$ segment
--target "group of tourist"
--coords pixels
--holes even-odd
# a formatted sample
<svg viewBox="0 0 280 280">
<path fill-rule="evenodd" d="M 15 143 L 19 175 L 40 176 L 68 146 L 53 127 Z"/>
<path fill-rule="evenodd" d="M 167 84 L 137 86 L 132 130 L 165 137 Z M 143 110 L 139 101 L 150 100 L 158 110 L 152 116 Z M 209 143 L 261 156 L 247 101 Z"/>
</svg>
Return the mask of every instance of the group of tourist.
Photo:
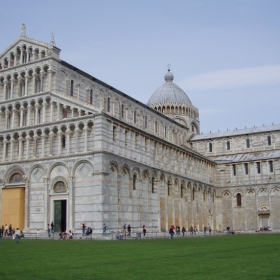
<svg viewBox="0 0 280 280">
<path fill-rule="evenodd" d="M 4 227 L 4 225 L 2 225 L 1 229 L 3 236 L 13 236 L 15 234 L 15 230 L 12 226 L 12 225 L 11 223 L 8 227 L 7 223 Z"/>
<path fill-rule="evenodd" d="M 271 231 L 271 228 L 267 226 L 263 226 L 265 227 L 261 227 L 254 232 L 262 232 Z"/>
<path fill-rule="evenodd" d="M 73 239 L 74 234 L 73 233 L 70 229 L 69 232 L 65 231 L 64 232 L 60 231 L 59 235 L 59 239 L 62 240 L 69 239 Z"/>
<path fill-rule="evenodd" d="M 126 236 L 130 236 L 131 238 L 131 234 L 132 228 L 130 224 L 126 225 L 126 223 L 124 223 L 122 230 L 123 231 L 117 231 L 115 235 L 116 237 L 116 239 L 121 240 Z M 142 227 L 142 231 L 144 238 L 146 235 L 147 230 L 145 225 L 143 225 Z"/>
<path fill-rule="evenodd" d="M 91 227 L 87 227 L 83 222 L 82 227 L 82 234 L 83 236 L 87 236 L 91 234 L 92 234 L 92 228 Z"/>
<path fill-rule="evenodd" d="M 13 229 L 11 223 L 9 227 L 6 223 L 5 227 L 3 224 L 2 227 L 0 229 L 0 240 L 2 240 L 2 237 L 12 236 L 12 238 L 16 240 L 16 243 L 18 243 L 21 238 L 24 238 L 24 233 L 19 228 Z"/>
<path fill-rule="evenodd" d="M 181 231 L 181 230 L 180 226 L 171 225 L 169 229 L 170 239 L 173 239 L 175 233 L 177 234 L 175 235 L 180 235 Z M 190 235 L 196 235 L 197 231 L 197 228 L 195 228 L 191 225 L 189 229 Z M 211 234 L 212 230 L 211 226 L 206 227 L 205 225 L 203 229 L 205 235 L 206 234 L 208 229 L 209 234 Z M 182 233 L 184 237 L 186 232 L 187 232 L 185 227 L 182 227 Z"/>
</svg>

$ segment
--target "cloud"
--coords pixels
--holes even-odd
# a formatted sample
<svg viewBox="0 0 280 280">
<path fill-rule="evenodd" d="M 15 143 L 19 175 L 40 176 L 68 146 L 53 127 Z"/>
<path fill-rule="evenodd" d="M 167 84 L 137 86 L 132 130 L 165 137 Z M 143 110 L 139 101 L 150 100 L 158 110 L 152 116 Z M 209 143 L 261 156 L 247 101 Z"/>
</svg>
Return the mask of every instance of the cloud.
<svg viewBox="0 0 280 280">
<path fill-rule="evenodd" d="M 234 69 L 230 69 L 219 71 L 204 73 L 186 78 L 181 84 L 186 91 L 205 90 L 215 89 L 232 88 L 240 87 L 250 85 L 271 84 L 280 83 L 280 63 L 275 65 L 271 65 L 259 67 L 246 68 Z"/>
</svg>

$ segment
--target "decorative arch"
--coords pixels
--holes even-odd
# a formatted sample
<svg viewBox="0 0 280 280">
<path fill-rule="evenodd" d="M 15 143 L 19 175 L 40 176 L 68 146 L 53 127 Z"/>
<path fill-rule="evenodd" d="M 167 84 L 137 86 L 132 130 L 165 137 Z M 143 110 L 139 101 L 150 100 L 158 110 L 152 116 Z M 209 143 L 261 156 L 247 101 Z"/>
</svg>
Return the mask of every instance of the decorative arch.
<svg viewBox="0 0 280 280">
<path fill-rule="evenodd" d="M 69 175 L 70 173 L 70 172 L 69 168 L 67 164 L 63 162 L 56 162 L 50 165 L 48 170 L 47 173 L 47 177 L 50 177 L 51 171 L 57 166 L 64 166 L 67 170 Z"/>
<path fill-rule="evenodd" d="M 82 177 L 84 177 L 88 175 L 88 174 L 92 174 L 92 173 L 94 170 L 94 168 L 91 162 L 87 160 L 78 160 L 74 165 L 72 169 L 72 173 L 71 176 L 74 177 L 74 174 L 77 172 L 79 172 Z"/>
<path fill-rule="evenodd" d="M 4 177 L 6 182 L 9 183 L 22 183 L 24 181 L 26 172 L 25 172 L 24 168 L 20 165 L 11 165 L 7 170 Z M 13 181 L 15 182 L 12 182 Z"/>
</svg>

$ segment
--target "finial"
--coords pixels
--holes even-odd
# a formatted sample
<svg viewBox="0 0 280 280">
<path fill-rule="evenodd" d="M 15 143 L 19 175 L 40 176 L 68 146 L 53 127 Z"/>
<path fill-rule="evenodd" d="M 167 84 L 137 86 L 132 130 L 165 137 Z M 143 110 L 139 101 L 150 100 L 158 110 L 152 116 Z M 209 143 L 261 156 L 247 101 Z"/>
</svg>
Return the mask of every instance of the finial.
<svg viewBox="0 0 280 280">
<path fill-rule="evenodd" d="M 170 71 L 170 69 L 171 65 L 169 64 L 166 66 L 168 67 L 168 71 Z"/>
<path fill-rule="evenodd" d="M 54 35 L 52 32 L 51 37 L 51 41 L 50 42 L 51 46 L 55 46 L 55 42 Z"/>
<path fill-rule="evenodd" d="M 26 37 L 26 26 L 23 22 L 21 32 L 21 37 Z"/>
</svg>

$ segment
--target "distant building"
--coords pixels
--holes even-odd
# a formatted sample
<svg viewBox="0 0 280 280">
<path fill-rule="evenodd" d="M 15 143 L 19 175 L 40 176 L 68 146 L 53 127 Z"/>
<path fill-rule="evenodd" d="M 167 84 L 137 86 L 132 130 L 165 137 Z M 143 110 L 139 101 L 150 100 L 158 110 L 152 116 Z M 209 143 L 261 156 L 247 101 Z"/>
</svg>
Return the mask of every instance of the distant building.
<svg viewBox="0 0 280 280">
<path fill-rule="evenodd" d="M 139 229 L 145 224 L 149 232 L 167 231 L 172 224 L 188 228 L 192 225 L 201 231 L 205 225 L 215 230 L 226 230 L 227 226 L 240 231 L 254 230 L 263 226 L 269 226 L 273 229 L 280 229 L 280 169 L 279 165 L 280 149 L 280 125 L 200 135 L 199 111 L 191 102 L 185 92 L 172 82 L 174 77 L 169 68 L 165 78 L 165 83 L 154 92 L 146 105 L 60 59 L 60 49 L 55 46 L 53 35 L 49 44 L 26 37 L 26 28 L 23 24 L 21 36 L 0 55 L 0 210 L 1 224 L 9 224 L 34 233 L 39 229 L 46 230 L 49 223 L 54 220 L 55 231 L 70 229 L 79 232 L 83 224 L 101 232 L 104 222 L 112 230 L 120 229 L 125 222 Z"/>
</svg>

